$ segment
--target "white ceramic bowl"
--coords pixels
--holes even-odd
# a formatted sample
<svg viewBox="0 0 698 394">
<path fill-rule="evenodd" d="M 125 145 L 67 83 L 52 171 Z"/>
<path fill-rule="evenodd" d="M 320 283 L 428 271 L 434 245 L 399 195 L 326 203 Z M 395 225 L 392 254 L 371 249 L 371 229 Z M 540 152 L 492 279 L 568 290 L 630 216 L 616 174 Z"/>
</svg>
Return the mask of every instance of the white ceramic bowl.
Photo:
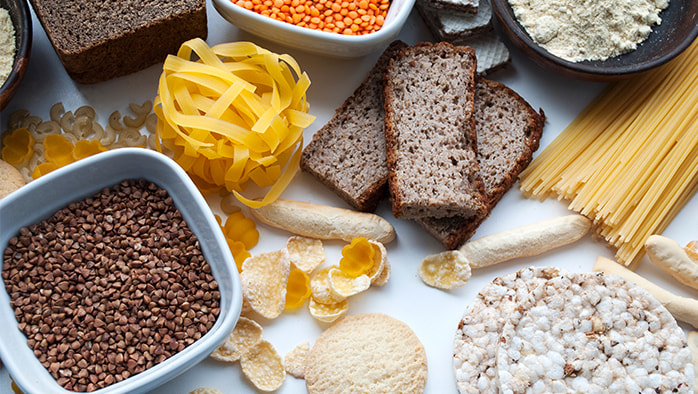
<svg viewBox="0 0 698 394">
<path fill-rule="evenodd" d="M 275 20 L 269 17 L 261 15 L 234 4 L 231 0 L 213 0 L 213 5 L 223 18 L 243 30 L 281 44 L 316 54 L 347 58 L 363 56 L 384 48 L 398 35 L 409 15 L 415 0 L 392 0 L 384 24 L 380 30 L 369 34 L 358 36 L 351 36 L 310 29 Z"/>
<path fill-rule="evenodd" d="M 141 148 L 123 148 L 109 151 L 92 156 L 56 170 L 33 181 L 0 200 L 0 251 L 4 252 L 10 238 L 16 235 L 21 227 L 40 222 L 71 202 L 81 200 L 107 187 L 112 186 L 126 179 L 144 178 L 166 189 L 192 231 L 198 238 L 205 257 L 219 286 L 220 294 L 220 313 L 213 327 L 201 338 L 165 361 L 129 378 L 93 392 L 98 394 L 141 393 L 152 389 L 175 377 L 207 357 L 228 335 L 236 323 L 241 310 L 242 298 L 237 269 L 224 237 L 206 201 L 186 174 L 174 161 L 159 153 Z M 26 338 L 18 327 L 3 280 L 0 280 L 0 357 L 14 380 L 25 393 L 60 394 L 75 394 L 60 386 L 38 360 L 26 344 Z"/>
</svg>

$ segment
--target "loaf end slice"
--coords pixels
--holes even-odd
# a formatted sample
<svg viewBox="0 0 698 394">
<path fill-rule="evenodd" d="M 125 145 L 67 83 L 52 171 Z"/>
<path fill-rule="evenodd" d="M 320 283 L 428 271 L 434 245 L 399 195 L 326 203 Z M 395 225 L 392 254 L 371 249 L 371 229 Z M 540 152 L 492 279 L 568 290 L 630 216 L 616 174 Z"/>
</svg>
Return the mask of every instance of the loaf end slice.
<svg viewBox="0 0 698 394">
<path fill-rule="evenodd" d="M 471 216 L 485 213 L 484 185 L 479 175 L 479 167 L 476 156 L 477 145 L 473 112 L 475 83 L 476 59 L 474 50 L 467 47 L 457 47 L 445 42 L 436 44 L 422 43 L 403 49 L 388 65 L 384 80 L 385 133 L 389 186 L 394 216 L 400 218 Z"/>
<path fill-rule="evenodd" d="M 136 72 L 164 60 L 168 54 L 175 54 L 183 42 L 196 37 L 206 39 L 207 33 L 206 0 L 156 0 L 134 1 L 109 0 L 97 1 L 68 0 L 64 1 L 46 0 L 30 0 L 35 12 L 61 62 L 71 78 L 80 83 L 95 83 Z"/>
<path fill-rule="evenodd" d="M 546 117 L 541 109 L 538 113 L 518 94 L 503 84 L 498 82 L 479 77 L 476 84 L 475 103 L 475 117 L 478 142 L 478 159 L 480 166 L 480 174 L 484 182 L 488 209 L 484 215 L 466 217 L 458 216 L 447 218 L 421 218 L 416 221 L 429 233 L 436 238 L 448 249 L 456 249 L 471 237 L 508 190 L 512 187 L 521 171 L 526 168 L 531 161 L 534 153 L 538 148 Z"/>
<path fill-rule="evenodd" d="M 311 174 L 332 190 L 353 207 L 359 210 L 371 212 L 375 210 L 380 200 L 386 195 L 388 175 L 385 152 L 383 97 L 383 75 L 389 60 L 407 45 L 401 41 L 395 41 L 389 45 L 379 58 L 364 80 L 347 100 L 335 112 L 330 121 L 314 134 L 313 138 L 303 150 L 300 163 L 301 169 Z"/>
</svg>

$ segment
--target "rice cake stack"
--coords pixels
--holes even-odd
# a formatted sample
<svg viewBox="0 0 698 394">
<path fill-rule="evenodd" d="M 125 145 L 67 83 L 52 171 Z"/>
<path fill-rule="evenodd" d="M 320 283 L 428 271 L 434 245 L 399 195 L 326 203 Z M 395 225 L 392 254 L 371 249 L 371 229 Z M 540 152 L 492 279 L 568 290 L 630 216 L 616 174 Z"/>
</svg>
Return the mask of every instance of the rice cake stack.
<svg viewBox="0 0 698 394">
<path fill-rule="evenodd" d="M 499 391 L 505 393 L 534 392 L 693 392 L 694 372 L 684 333 L 669 312 L 645 290 L 617 276 L 598 273 L 568 273 L 549 268 L 529 268 L 497 279 L 482 290 L 473 304 L 467 309 L 457 330 L 454 346 L 454 367 L 458 389 L 462 393 Z"/>
</svg>

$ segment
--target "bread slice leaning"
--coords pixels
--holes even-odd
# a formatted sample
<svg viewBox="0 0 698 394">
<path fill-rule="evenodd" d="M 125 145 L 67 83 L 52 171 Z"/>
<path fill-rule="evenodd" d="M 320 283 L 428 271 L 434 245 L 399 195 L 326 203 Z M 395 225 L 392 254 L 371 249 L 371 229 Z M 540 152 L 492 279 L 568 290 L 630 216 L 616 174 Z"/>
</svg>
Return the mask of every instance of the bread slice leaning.
<svg viewBox="0 0 698 394">
<path fill-rule="evenodd" d="M 485 213 L 484 186 L 479 174 L 479 166 L 476 158 L 477 146 L 473 110 L 476 67 L 475 51 L 468 47 L 457 47 L 445 42 L 436 44 L 422 43 L 405 48 L 389 63 L 384 78 L 385 137 L 389 186 L 394 216 L 400 218 L 467 216 L 481 215 Z"/>
<path fill-rule="evenodd" d="M 375 210 L 380 200 L 386 195 L 388 174 L 385 150 L 383 101 L 383 75 L 389 60 L 408 44 L 401 41 L 395 41 L 386 48 L 364 80 L 347 100 L 335 112 L 330 121 L 314 134 L 313 138 L 303 150 L 300 163 L 301 169 L 311 174 L 332 190 L 357 210 L 371 212 Z"/>
<path fill-rule="evenodd" d="M 477 228 L 516 181 L 519 173 L 531 162 L 533 154 L 538 148 L 545 120 L 545 116 L 542 110 L 538 113 L 522 97 L 502 83 L 478 77 L 475 86 L 475 108 L 474 113 L 478 145 L 478 160 L 487 198 L 487 210 L 485 215 L 467 217 L 459 216 L 448 218 L 421 218 L 416 221 L 450 250 L 457 248 L 473 235 Z"/>
</svg>

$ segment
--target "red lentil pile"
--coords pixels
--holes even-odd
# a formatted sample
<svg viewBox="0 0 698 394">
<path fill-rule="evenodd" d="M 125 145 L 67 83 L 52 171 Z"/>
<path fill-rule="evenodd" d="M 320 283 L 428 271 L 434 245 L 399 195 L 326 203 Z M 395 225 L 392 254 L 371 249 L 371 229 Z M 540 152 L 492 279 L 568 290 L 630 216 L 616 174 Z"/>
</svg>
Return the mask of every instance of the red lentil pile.
<svg viewBox="0 0 698 394">
<path fill-rule="evenodd" d="M 378 30 L 383 26 L 390 4 L 390 0 L 230 0 L 235 4 L 257 13 L 277 20 L 312 29 L 349 35 L 364 35 Z"/>
<path fill-rule="evenodd" d="M 64 389 L 75 391 L 93 391 L 129 377 L 155 365 L 182 350 L 206 333 L 213 325 L 220 312 L 218 286 L 202 253 L 197 238 L 189 229 L 167 191 L 146 180 L 128 180 L 82 201 L 71 204 L 40 223 L 23 228 L 4 251 L 2 276 L 20 329 L 28 338 L 27 343 L 39 360 Z"/>
</svg>

